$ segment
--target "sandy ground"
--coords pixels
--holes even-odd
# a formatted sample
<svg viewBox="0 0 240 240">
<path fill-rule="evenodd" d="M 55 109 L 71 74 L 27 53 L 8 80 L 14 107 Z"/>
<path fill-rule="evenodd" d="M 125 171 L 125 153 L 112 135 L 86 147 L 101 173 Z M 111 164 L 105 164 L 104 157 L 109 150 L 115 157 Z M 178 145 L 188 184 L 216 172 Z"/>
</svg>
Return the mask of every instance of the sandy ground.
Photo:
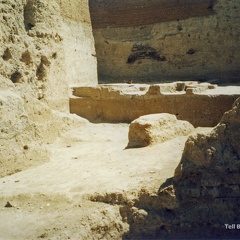
<svg viewBox="0 0 240 240">
<path fill-rule="evenodd" d="M 0 179 L 0 240 L 54 239 L 122 239 L 123 234 L 129 232 L 129 225 L 123 221 L 120 211 L 121 202 L 117 202 L 116 196 L 128 203 L 137 199 L 139 192 L 145 190 L 149 193 L 156 193 L 161 185 L 169 178 L 173 176 L 175 170 L 180 160 L 187 137 L 179 137 L 163 143 L 143 148 L 125 149 L 128 143 L 128 124 L 96 124 L 88 123 L 63 135 L 50 145 L 49 149 L 52 153 L 50 161 L 44 164 Z M 201 94 L 240 94 L 240 86 L 226 86 L 208 90 Z M 195 131 L 205 131 L 210 129 L 198 129 Z"/>
<path fill-rule="evenodd" d="M 127 198 L 134 198 L 141 189 L 146 188 L 150 191 L 156 192 L 161 184 L 168 178 L 173 176 L 175 169 L 179 163 L 184 146 L 187 137 L 179 137 L 161 144 L 143 148 L 131 149 L 125 149 L 128 142 L 128 124 L 93 124 L 89 123 L 65 134 L 49 147 L 52 153 L 51 162 L 0 179 L 1 194 L 0 201 L 0 239 L 11 240 L 44 238 L 50 239 L 121 239 L 122 232 L 127 230 L 128 226 L 122 222 L 118 206 L 90 201 L 95 196 L 116 193 L 122 194 Z M 9 208 L 4 206 L 9 202 L 14 206 Z M 96 232 L 95 237 L 91 238 L 91 232 Z"/>
</svg>

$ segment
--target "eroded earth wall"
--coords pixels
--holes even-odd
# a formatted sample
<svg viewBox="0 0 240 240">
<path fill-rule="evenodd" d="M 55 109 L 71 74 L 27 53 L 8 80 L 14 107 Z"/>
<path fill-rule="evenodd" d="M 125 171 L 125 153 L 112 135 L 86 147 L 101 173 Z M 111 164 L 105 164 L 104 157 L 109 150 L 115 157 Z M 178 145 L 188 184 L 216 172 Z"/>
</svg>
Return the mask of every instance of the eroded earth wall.
<svg viewBox="0 0 240 240">
<path fill-rule="evenodd" d="M 45 144 L 50 143 L 64 130 L 82 122 L 77 117 L 66 115 L 69 111 L 69 84 L 85 84 L 97 82 L 96 60 L 94 56 L 94 47 L 87 1 L 74 1 L 70 2 L 63 0 L 59 1 L 51 0 L 47 1 L 41 0 L 1 0 L 0 5 L 0 128 L 0 175 L 7 175 L 47 160 L 49 156 Z"/>
<path fill-rule="evenodd" d="M 237 0 L 227 1 L 229 0 L 175 0 L 171 1 L 161 0 L 140 1 L 130 0 L 123 1 L 111 0 L 90 0 L 90 9 L 96 46 L 98 64 L 99 78 L 100 82 L 122 82 L 126 81 L 141 82 L 156 82 L 178 80 L 203 80 L 201 81 L 214 80 L 232 82 L 239 82 L 240 68 L 239 40 L 240 34 L 240 2 Z"/>
<path fill-rule="evenodd" d="M 87 0 L 77 0 L 73 1 L 63 0 L 56 0 L 59 4 L 61 13 L 63 20 L 61 25 L 61 29 L 63 36 L 63 42 L 65 57 L 65 61 L 64 68 L 67 74 L 67 78 L 70 84 L 79 85 L 97 84 L 97 63 L 94 42 L 90 17 L 89 9 Z"/>
<path fill-rule="evenodd" d="M 125 122 L 129 123 L 141 116 L 149 114 L 160 113 L 167 113 L 174 114 L 180 120 L 184 120 L 188 121 L 196 127 L 213 127 L 219 122 L 224 112 L 230 109 L 235 100 L 240 96 L 240 89 L 236 87 L 237 92 L 232 92 L 229 90 L 224 94 L 218 91 L 216 86 L 217 91 L 213 91 L 214 85 L 208 83 L 174 82 L 176 83 L 150 85 L 144 84 L 112 84 L 100 85 L 92 87 L 79 87 L 73 88 L 73 95 L 70 99 L 70 111 L 93 122 Z M 212 91 L 209 95 L 208 91 Z"/>
<path fill-rule="evenodd" d="M 226 238 L 233 239 L 240 235 L 236 227 L 232 228 L 233 231 L 229 231 L 229 222 L 235 226 L 240 222 L 239 213 L 239 197 L 240 199 L 239 189 L 240 137 L 239 133 L 240 127 L 240 97 L 235 102 L 233 108 L 224 114 L 219 124 L 210 132 L 206 134 L 199 134 L 191 135 L 186 142 L 181 161 L 175 172 L 174 181 L 174 186 L 176 191 L 176 195 L 179 206 L 178 213 L 178 218 L 181 223 L 181 228 L 185 230 L 185 238 L 188 232 L 194 232 L 199 237 L 202 235 L 210 235 L 226 239 Z M 176 231 L 181 233 L 178 226 Z M 190 231 L 190 228 L 195 230 Z"/>
</svg>

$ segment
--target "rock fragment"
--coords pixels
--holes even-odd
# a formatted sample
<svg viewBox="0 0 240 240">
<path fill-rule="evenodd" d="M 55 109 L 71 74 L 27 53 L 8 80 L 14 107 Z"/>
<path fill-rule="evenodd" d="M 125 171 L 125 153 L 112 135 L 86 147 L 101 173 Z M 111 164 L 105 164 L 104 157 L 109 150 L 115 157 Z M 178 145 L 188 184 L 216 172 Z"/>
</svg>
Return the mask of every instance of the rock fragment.
<svg viewBox="0 0 240 240">
<path fill-rule="evenodd" d="M 172 139 L 178 136 L 183 136 L 187 135 L 194 130 L 193 125 L 186 121 L 178 120 L 175 115 L 165 113 L 157 114 L 144 115 L 133 121 L 131 123 L 129 127 L 129 132 L 128 136 L 129 140 L 127 148 L 144 147 L 156 143 L 161 143 L 168 140 Z"/>
</svg>

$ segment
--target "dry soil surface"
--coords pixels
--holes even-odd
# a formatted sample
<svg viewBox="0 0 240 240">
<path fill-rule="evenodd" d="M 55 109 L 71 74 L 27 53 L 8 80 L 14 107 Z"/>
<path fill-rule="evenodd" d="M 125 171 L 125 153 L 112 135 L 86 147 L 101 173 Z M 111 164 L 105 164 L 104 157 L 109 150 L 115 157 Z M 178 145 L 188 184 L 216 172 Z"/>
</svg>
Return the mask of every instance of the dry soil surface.
<svg viewBox="0 0 240 240">
<path fill-rule="evenodd" d="M 95 124 L 89 123 L 79 128 L 66 133 L 53 144 L 48 146 L 52 153 L 51 161 L 40 166 L 23 171 L 0 179 L 1 194 L 0 199 L 0 239 L 11 240 L 44 238 L 53 239 L 120 239 L 122 232 L 129 230 L 127 224 L 122 222 L 118 205 L 94 201 L 99 196 L 110 196 L 114 193 L 128 200 L 135 199 L 140 189 L 146 189 L 150 192 L 157 192 L 161 184 L 168 178 L 172 177 L 181 157 L 185 142 L 188 137 L 179 137 L 163 143 L 143 148 L 125 149 L 128 142 L 128 124 Z M 14 207 L 7 207 L 7 201 Z M 107 197 L 111 203 L 111 197 Z"/>
</svg>

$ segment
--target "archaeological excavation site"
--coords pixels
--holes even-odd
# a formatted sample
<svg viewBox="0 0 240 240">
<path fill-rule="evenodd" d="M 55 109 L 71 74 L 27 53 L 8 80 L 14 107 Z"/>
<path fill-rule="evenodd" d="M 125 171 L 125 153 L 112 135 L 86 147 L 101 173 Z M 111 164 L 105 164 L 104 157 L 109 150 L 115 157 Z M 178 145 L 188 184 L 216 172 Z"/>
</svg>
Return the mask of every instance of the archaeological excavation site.
<svg viewBox="0 0 240 240">
<path fill-rule="evenodd" d="M 62 240 L 128 240 L 201 239 L 240 239 L 240 0 L 0 0 L 0 201 L 0 240 L 33 240 L 37 239 Z"/>
</svg>

